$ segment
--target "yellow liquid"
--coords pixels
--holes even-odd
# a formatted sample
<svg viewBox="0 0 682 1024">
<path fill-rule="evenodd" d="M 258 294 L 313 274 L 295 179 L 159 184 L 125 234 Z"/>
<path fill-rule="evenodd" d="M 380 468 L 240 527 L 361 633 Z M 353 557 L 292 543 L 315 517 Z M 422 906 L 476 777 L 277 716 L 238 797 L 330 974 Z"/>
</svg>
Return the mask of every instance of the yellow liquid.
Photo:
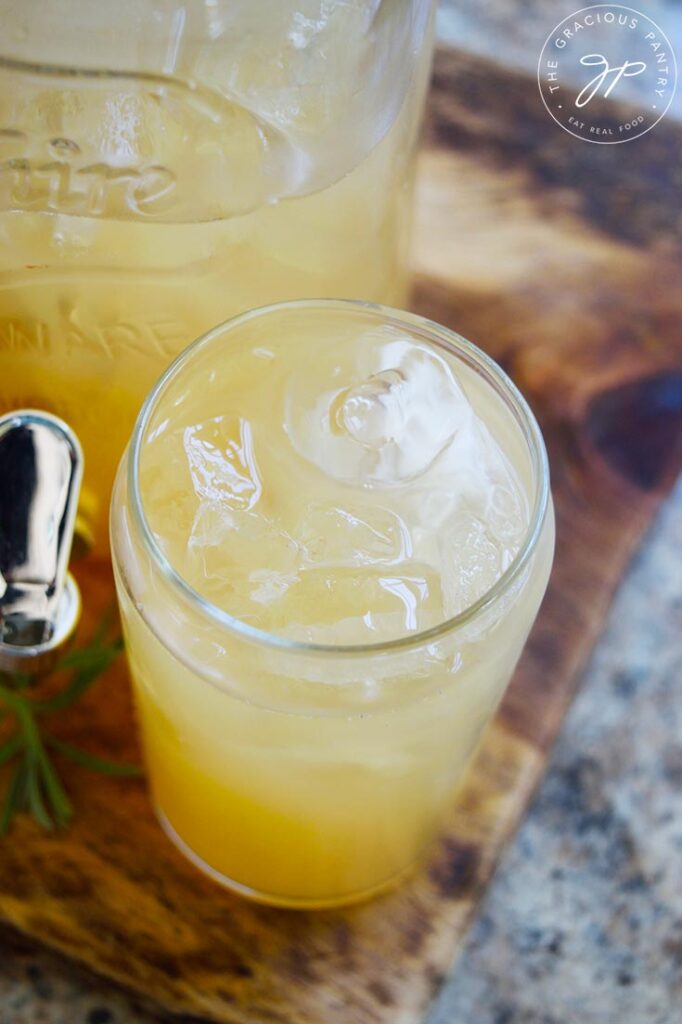
<svg viewBox="0 0 682 1024">
<path fill-rule="evenodd" d="M 133 627 L 126 632 L 153 801 L 173 839 L 202 867 L 223 883 L 262 901 L 286 906 L 321 907 L 363 899 L 398 881 L 419 860 L 451 805 L 457 782 L 506 683 L 504 675 L 459 685 L 457 696 L 430 695 L 418 707 L 386 708 L 378 715 L 325 716 L 284 714 L 253 707 L 214 691 L 195 693 L 191 679 L 154 652 L 150 640 Z M 192 712 L 182 716 L 166 707 L 171 700 L 192 701 Z M 163 668 L 173 673 L 162 683 L 148 675 Z"/>
<path fill-rule="evenodd" d="M 112 520 L 114 563 L 153 799 L 167 830 L 187 855 L 220 881 L 258 899 L 287 906 L 326 906 L 369 896 L 397 880 L 417 861 L 443 820 L 468 759 L 506 686 L 545 589 L 554 541 L 551 512 L 529 569 L 499 604 L 463 629 L 409 650 L 349 657 L 276 649 L 241 638 L 182 601 L 153 569 L 136 536 L 124 471 L 114 493 Z M 140 490 L 148 522 L 171 564 L 200 594 L 242 621 L 284 637 L 319 643 L 368 643 L 389 640 L 438 623 L 480 596 L 502 572 L 527 526 L 532 476 L 520 434 L 496 393 L 463 367 L 459 383 L 505 455 L 489 457 L 492 504 L 469 475 L 452 513 L 443 506 L 442 460 L 397 484 L 353 484 L 347 476 L 368 471 L 362 459 L 372 432 L 381 448 L 385 389 L 374 378 L 385 343 L 396 339 L 382 332 L 355 337 L 322 319 L 307 330 L 294 319 L 269 325 L 268 316 L 227 334 L 222 345 L 197 354 L 163 396 L 150 419 L 141 451 Z M 308 444 L 311 436 L 287 404 L 291 396 L 310 409 L 319 395 L 335 414 L 328 437 L 338 437 L 339 405 L 329 384 L 344 399 L 340 411 L 365 417 L 350 424 L 364 442 L 347 450 L 342 481 Z M 480 454 L 476 430 L 462 414 L 462 482 Z M 468 544 L 437 548 L 440 532 L 452 523 L 469 523 Z M 371 474 L 414 471 L 412 462 L 372 463 Z M 478 528 L 485 508 L 492 508 L 490 522 Z M 433 412 L 434 377 L 426 378 Z M 380 396 L 367 415 L 365 399 Z M 324 418 L 315 420 L 326 439 Z M 412 435 L 421 421 L 409 420 Z"/>
<path fill-rule="evenodd" d="M 145 394 L 173 357 L 200 334 L 238 312 L 283 299 L 334 295 L 401 304 L 406 296 L 406 260 L 415 119 L 411 106 L 367 158 L 341 180 L 317 193 L 269 205 L 230 219 L 199 224 L 145 223 L 134 220 L 110 220 L 26 211 L 0 212 L 0 413 L 23 407 L 45 408 L 64 418 L 76 432 L 85 450 L 85 472 L 82 507 L 100 554 L 106 554 L 108 502 L 115 469 Z"/>
</svg>

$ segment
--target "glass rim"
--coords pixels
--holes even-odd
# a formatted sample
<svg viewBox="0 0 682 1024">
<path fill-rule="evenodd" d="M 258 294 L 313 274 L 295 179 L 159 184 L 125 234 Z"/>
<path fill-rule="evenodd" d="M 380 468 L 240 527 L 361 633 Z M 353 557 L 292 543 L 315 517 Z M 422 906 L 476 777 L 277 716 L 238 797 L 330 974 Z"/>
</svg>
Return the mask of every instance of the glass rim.
<svg viewBox="0 0 682 1024">
<path fill-rule="evenodd" d="M 418 314 L 362 300 L 321 298 L 278 302 L 254 308 L 226 320 L 201 335 L 181 352 L 158 379 L 146 397 L 135 423 L 127 456 L 127 481 L 130 506 L 145 549 L 164 578 L 191 606 L 239 639 L 288 652 L 333 655 L 369 655 L 409 649 L 430 643 L 467 625 L 500 600 L 525 569 L 536 548 L 546 517 L 550 494 L 548 458 L 542 434 L 534 414 L 521 392 L 501 367 L 487 354 L 456 332 Z M 370 314 L 384 323 L 410 328 L 431 344 L 461 359 L 478 372 L 483 371 L 485 378 L 510 405 L 521 428 L 529 451 L 535 482 L 535 492 L 529 522 L 523 542 L 511 563 L 488 590 L 464 610 L 428 628 L 390 639 L 359 644 L 326 644 L 295 640 L 252 626 L 215 605 L 198 591 L 175 569 L 156 540 L 147 520 L 139 487 L 139 470 L 141 445 L 152 413 L 167 387 L 193 358 L 219 338 L 251 320 L 283 312 L 310 309 Z"/>
</svg>

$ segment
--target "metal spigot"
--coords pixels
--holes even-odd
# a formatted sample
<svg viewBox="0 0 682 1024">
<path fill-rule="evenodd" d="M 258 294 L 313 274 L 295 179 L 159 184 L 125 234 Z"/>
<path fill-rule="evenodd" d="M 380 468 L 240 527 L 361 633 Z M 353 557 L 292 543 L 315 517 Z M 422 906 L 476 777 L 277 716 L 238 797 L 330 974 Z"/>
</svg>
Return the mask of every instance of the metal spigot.
<svg viewBox="0 0 682 1024">
<path fill-rule="evenodd" d="M 42 411 L 20 410 L 0 417 L 0 671 L 33 674 L 48 670 L 73 634 L 80 616 L 81 604 L 78 587 L 67 570 L 71 548 L 83 467 L 82 451 L 76 436 L 62 420 Z"/>
</svg>

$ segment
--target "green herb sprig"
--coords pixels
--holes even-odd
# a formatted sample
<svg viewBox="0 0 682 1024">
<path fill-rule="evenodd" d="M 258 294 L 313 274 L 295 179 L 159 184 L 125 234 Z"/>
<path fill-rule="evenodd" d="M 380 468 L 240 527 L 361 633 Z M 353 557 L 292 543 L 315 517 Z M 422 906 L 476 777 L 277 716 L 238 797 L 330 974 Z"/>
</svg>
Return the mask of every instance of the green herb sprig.
<svg viewBox="0 0 682 1024">
<path fill-rule="evenodd" d="M 72 651 L 57 665 L 55 671 L 68 671 L 70 676 L 62 689 L 46 698 L 32 696 L 29 677 L 24 675 L 0 673 L 0 724 L 10 716 L 14 718 L 14 730 L 0 745 L 0 767 L 12 761 L 13 769 L 0 810 L 0 835 L 6 834 L 15 813 L 27 810 L 45 830 L 65 827 L 73 815 L 73 808 L 56 769 L 52 756 L 54 752 L 88 769 L 111 776 L 139 776 L 141 770 L 135 765 L 114 762 L 92 755 L 58 738 L 45 729 L 45 722 L 53 713 L 64 711 L 77 701 L 120 654 L 123 645 L 120 636 L 112 641 L 104 640 L 108 625 L 106 620 L 97 631 L 89 647 Z"/>
</svg>

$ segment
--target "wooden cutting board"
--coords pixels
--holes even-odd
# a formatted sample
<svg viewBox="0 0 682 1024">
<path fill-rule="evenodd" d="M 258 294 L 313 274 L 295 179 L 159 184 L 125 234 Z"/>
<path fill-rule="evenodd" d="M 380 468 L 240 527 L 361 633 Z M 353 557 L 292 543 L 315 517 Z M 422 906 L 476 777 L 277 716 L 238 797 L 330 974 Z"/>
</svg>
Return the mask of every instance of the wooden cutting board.
<svg viewBox="0 0 682 1024">
<path fill-rule="evenodd" d="M 538 414 L 548 442 L 558 517 L 557 558 L 548 596 L 508 696 L 482 744 L 437 849 L 418 875 L 398 891 L 371 904 L 335 912 L 301 913 L 271 910 L 236 899 L 207 881 L 177 854 L 154 822 L 143 783 L 103 779 L 64 765 L 66 783 L 78 811 L 73 826 L 64 834 L 46 835 L 29 820 L 20 820 L 0 845 L 0 915 L 23 931 L 173 1010 L 231 1024 L 417 1024 L 442 981 L 500 853 L 527 806 L 587 657 L 601 629 L 612 594 L 661 497 L 682 463 L 682 299 L 680 295 L 679 206 L 682 130 L 670 119 L 628 146 L 590 146 L 564 133 L 545 115 L 533 80 L 453 51 L 438 53 L 419 177 L 416 243 L 416 309 L 457 329 L 493 354 L 522 386 Z M 136 757 L 136 743 L 125 668 L 122 659 L 58 725 L 61 738 L 109 756 Z M 109 578 L 84 567 L 79 574 L 88 603 L 85 635 L 111 597 Z"/>
</svg>

